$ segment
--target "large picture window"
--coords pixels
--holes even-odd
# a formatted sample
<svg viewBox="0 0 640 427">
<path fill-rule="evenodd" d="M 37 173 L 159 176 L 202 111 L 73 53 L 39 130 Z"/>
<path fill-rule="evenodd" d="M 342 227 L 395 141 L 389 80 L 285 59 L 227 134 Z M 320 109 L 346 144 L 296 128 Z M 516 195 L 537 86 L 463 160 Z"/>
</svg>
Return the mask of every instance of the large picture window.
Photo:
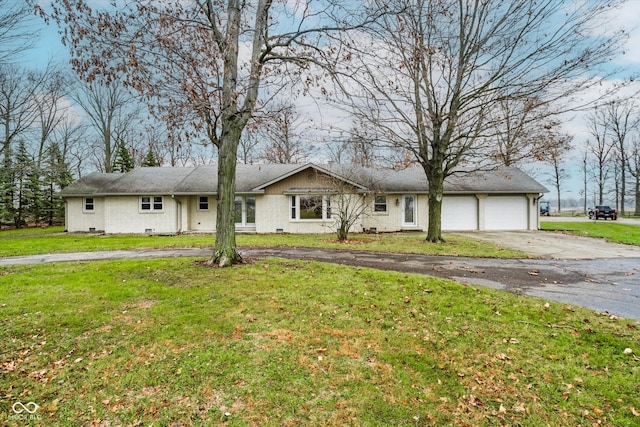
<svg viewBox="0 0 640 427">
<path fill-rule="evenodd" d="M 163 196 L 142 196 L 140 200 L 141 200 L 140 209 L 145 212 L 154 211 L 163 211 Z"/>
<path fill-rule="evenodd" d="M 331 218 L 330 196 L 314 195 L 299 195 L 297 196 L 291 196 L 291 219 L 296 220 L 325 220 Z"/>
</svg>

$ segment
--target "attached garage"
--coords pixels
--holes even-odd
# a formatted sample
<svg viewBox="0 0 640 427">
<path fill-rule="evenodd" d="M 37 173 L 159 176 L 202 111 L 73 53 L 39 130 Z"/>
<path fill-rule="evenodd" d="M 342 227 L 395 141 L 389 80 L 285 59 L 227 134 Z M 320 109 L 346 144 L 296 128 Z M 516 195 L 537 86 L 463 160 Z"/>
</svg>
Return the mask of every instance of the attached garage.
<svg viewBox="0 0 640 427">
<path fill-rule="evenodd" d="M 529 216 L 528 207 L 528 197 L 521 195 L 515 195 L 513 196 L 490 196 L 486 198 L 484 202 L 485 208 L 485 230 L 524 230 L 528 229 L 527 220 Z"/>
<path fill-rule="evenodd" d="M 465 196 L 452 196 L 446 195 L 442 201 L 442 229 L 449 231 L 465 231 L 478 229 L 478 200 L 475 195 Z"/>
</svg>

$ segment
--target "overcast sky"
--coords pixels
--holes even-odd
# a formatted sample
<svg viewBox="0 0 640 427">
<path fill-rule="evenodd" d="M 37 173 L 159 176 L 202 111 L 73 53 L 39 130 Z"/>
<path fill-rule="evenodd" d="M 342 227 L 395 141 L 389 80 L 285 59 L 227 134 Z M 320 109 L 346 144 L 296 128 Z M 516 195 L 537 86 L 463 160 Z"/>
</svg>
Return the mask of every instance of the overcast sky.
<svg viewBox="0 0 640 427">
<path fill-rule="evenodd" d="M 640 75 L 640 0 L 628 0 L 628 2 L 616 15 L 611 18 L 612 30 L 623 27 L 629 32 L 629 39 L 622 55 L 615 59 L 613 65 L 625 67 L 628 74 L 633 73 Z M 33 24 L 41 28 L 41 35 L 35 48 L 27 53 L 19 62 L 28 67 L 41 67 L 51 60 L 65 62 L 68 58 L 66 48 L 62 45 L 55 26 L 47 26 L 39 19 L 34 19 Z M 574 137 L 573 141 L 575 146 L 581 147 L 590 136 L 586 128 L 583 112 L 564 116 L 564 130 Z M 578 154 L 574 154 L 569 167 L 570 179 L 566 185 L 566 191 L 563 191 L 563 198 L 580 198 L 579 192 L 582 188 L 582 182 L 581 161 Z M 528 170 L 542 183 L 552 190 L 539 166 Z M 640 83 L 628 89 L 628 93 L 640 89 Z M 546 197 L 551 200 L 556 199 L 553 192 Z M 20 2 L 25 0 L 15 0 Z"/>
</svg>

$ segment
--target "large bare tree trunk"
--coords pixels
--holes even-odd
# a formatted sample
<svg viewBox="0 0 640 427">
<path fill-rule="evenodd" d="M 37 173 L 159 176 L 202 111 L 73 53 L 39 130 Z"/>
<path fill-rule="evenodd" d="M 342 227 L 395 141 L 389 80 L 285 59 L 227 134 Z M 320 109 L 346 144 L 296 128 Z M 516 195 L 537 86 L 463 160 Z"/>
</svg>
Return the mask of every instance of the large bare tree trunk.
<svg viewBox="0 0 640 427">
<path fill-rule="evenodd" d="M 443 192 L 445 174 L 441 167 L 430 168 L 426 166 L 424 168 L 427 178 L 429 186 L 428 199 L 428 207 L 429 211 L 428 216 L 428 228 L 426 241 L 434 243 L 441 243 L 445 241 L 442 238 L 441 227 L 442 221 L 441 217 Z"/>
<path fill-rule="evenodd" d="M 218 165 L 217 204 L 216 237 L 213 256 L 209 262 L 210 266 L 216 264 L 222 268 L 243 261 L 237 250 L 235 234 L 235 206 L 236 158 L 237 148 L 242 130 L 241 124 L 229 124 L 230 129 L 223 134 L 219 150 Z"/>
<path fill-rule="evenodd" d="M 640 181 L 637 177 L 635 183 L 635 215 L 640 215 Z"/>
</svg>

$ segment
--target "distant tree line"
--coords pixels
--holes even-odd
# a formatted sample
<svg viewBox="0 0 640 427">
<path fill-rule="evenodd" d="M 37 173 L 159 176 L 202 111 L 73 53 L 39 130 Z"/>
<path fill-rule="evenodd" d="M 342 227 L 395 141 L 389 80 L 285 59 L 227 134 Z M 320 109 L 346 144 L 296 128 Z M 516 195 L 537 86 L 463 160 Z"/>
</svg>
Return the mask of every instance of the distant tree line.
<svg viewBox="0 0 640 427">
<path fill-rule="evenodd" d="M 594 205 L 609 203 L 614 204 L 621 215 L 625 214 L 627 206 L 634 205 L 634 213 L 640 216 L 640 108 L 634 99 L 620 99 L 599 107 L 589 114 L 587 120 L 590 136 L 583 149 L 582 156 L 582 169 L 584 204 L 585 211 L 587 207 L 587 200 L 591 200 Z"/>
</svg>

